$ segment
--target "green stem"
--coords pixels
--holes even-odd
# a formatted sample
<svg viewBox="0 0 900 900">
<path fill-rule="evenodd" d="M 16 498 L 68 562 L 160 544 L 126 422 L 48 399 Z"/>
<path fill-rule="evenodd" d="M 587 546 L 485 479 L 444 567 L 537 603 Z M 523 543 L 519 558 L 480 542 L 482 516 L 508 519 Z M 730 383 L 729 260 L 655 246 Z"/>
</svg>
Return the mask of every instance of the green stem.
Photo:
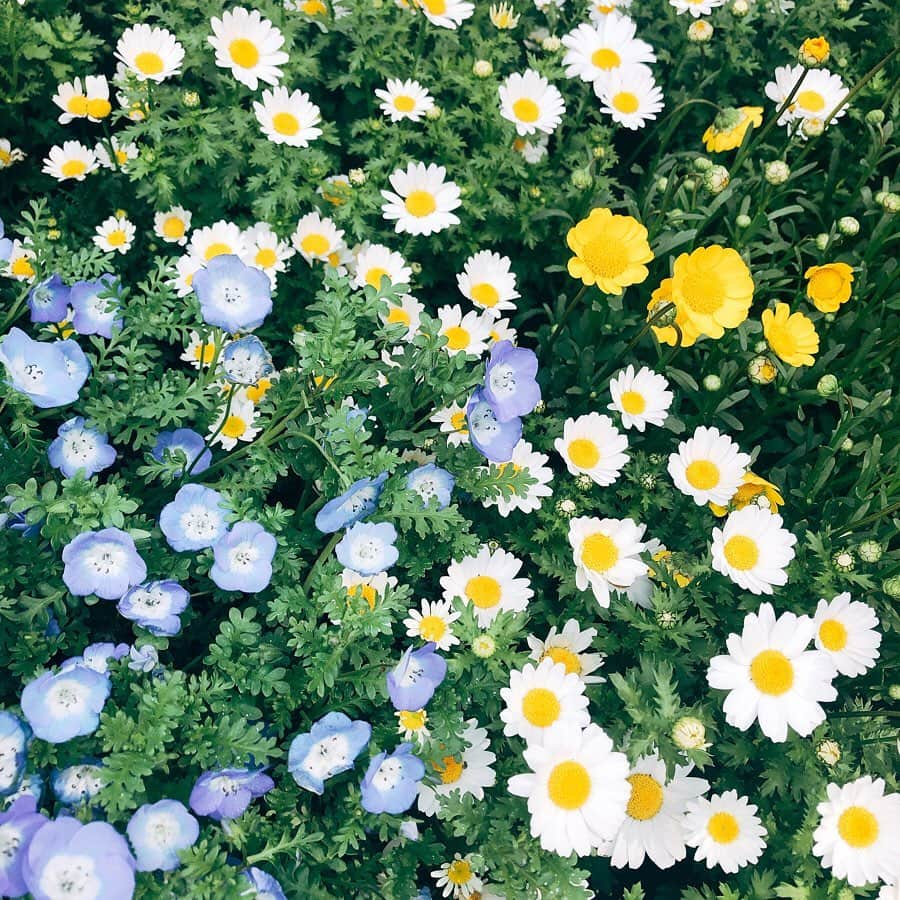
<svg viewBox="0 0 900 900">
<path fill-rule="evenodd" d="M 659 304 L 660 308 L 647 318 L 643 325 L 625 347 L 614 357 L 612 361 L 608 362 L 601 373 L 593 378 L 591 382 L 592 387 L 618 366 L 631 349 L 639 342 L 658 321 L 670 313 L 674 307 L 673 303 L 666 301 Z"/>
<path fill-rule="evenodd" d="M 887 515 L 900 510 L 900 502 L 897 502 L 879 511 L 847 525 L 845 530 L 841 532 L 842 536 L 858 529 L 863 526 L 880 519 Z"/>
<path fill-rule="evenodd" d="M 553 347 L 562 329 L 570 315 L 587 290 L 587 285 L 584 283 L 580 289 L 567 304 L 558 323 L 556 323 L 551 333 L 549 340 L 544 348 L 543 352 L 549 354 Z"/>
<path fill-rule="evenodd" d="M 348 480 L 346 475 L 337 465 L 332 458 L 317 440 L 307 433 L 298 430 L 294 432 L 294 436 L 298 437 L 314 446 L 337 474 L 343 487 L 348 487 Z"/>
<path fill-rule="evenodd" d="M 21 313 L 27 301 L 27 298 L 32 286 L 31 284 L 27 284 L 20 295 L 15 300 L 0 329 L 0 332 L 6 332 L 8 326 L 12 324 L 18 317 Z M 35 277 L 35 283 L 39 283 L 36 275 Z"/>
<path fill-rule="evenodd" d="M 203 448 L 183 473 L 180 479 L 180 483 L 183 483 L 190 475 L 199 460 L 206 451 L 210 449 L 212 444 L 222 431 L 227 423 L 229 416 L 231 407 L 236 390 L 234 384 L 229 392 L 223 416 L 219 425 L 212 435 L 207 438 Z"/>
<path fill-rule="evenodd" d="M 302 589 L 305 595 L 308 591 L 309 587 L 317 570 L 330 556 L 334 548 L 343 536 L 343 532 L 336 532 L 330 539 L 320 552 L 310 569 L 303 583 Z"/>
</svg>

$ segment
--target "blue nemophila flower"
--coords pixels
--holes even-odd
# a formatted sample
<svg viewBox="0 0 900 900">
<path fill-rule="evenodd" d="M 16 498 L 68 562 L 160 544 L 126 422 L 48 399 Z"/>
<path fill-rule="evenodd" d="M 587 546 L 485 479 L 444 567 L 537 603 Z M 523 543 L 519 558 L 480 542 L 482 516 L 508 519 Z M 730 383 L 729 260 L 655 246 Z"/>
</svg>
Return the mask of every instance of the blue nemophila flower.
<svg viewBox="0 0 900 900">
<path fill-rule="evenodd" d="M 23 876 L 23 865 L 34 834 L 49 821 L 47 817 L 36 811 L 37 800 L 30 796 L 24 796 L 16 799 L 6 812 L 0 812 L 0 896 L 14 898 L 23 897 L 29 892 Z"/>
<path fill-rule="evenodd" d="M 27 684 L 22 692 L 21 701 L 22 711 L 35 736 L 50 743 L 63 743 L 75 737 L 92 734 L 98 726 L 100 714 L 110 693 L 110 681 L 108 677 L 82 665 L 75 665 L 57 673 L 45 672 Z"/>
<path fill-rule="evenodd" d="M 118 602 L 117 609 L 124 618 L 134 621 L 155 635 L 164 636 L 175 636 L 181 631 L 180 614 L 187 608 L 190 598 L 190 593 L 175 581 L 167 580 L 138 585 L 129 590 Z"/>
<path fill-rule="evenodd" d="M 63 580 L 70 592 L 77 597 L 95 594 L 103 599 L 118 600 L 134 585 L 142 582 L 147 576 L 146 565 L 138 553 L 133 538 L 126 532 L 117 528 L 107 528 L 102 530 L 83 532 L 77 536 L 64 547 L 62 557 L 64 564 Z"/>
<path fill-rule="evenodd" d="M 134 646 L 130 647 L 129 652 L 129 656 L 128 669 L 146 673 L 151 672 L 158 666 L 159 662 L 158 651 L 152 644 L 145 644 L 140 647 Z"/>
<path fill-rule="evenodd" d="M 150 454 L 158 461 L 165 462 L 167 454 L 174 456 L 182 452 L 187 463 L 173 470 L 173 474 L 179 476 L 183 475 L 185 470 L 190 470 L 192 474 L 199 474 L 209 468 L 212 460 L 212 453 L 206 447 L 204 438 L 194 430 L 186 428 L 180 428 L 173 431 L 160 432 Z"/>
<path fill-rule="evenodd" d="M 25 395 L 39 408 L 50 408 L 67 405 L 78 399 L 79 392 L 90 372 L 90 364 L 78 344 L 71 340 L 48 342 L 35 341 L 19 328 L 13 328 L 0 342 L 0 360 L 6 368 L 9 384 L 17 391 Z"/>
<path fill-rule="evenodd" d="M 29 292 L 27 300 L 30 311 L 30 315 L 32 323 L 60 322 L 66 319 L 69 303 L 70 289 L 58 274 L 54 274 L 49 278 L 33 286 Z"/>
<path fill-rule="evenodd" d="M 353 524 L 370 515 L 377 507 L 388 473 L 384 472 L 373 478 L 362 478 L 351 485 L 344 493 L 328 502 L 318 513 L 315 520 L 316 527 L 324 533 L 334 533 Z"/>
<path fill-rule="evenodd" d="M 17 789 L 5 799 L 7 806 L 12 804 L 21 797 L 32 797 L 36 803 L 40 804 L 44 789 L 44 780 L 41 774 L 37 773 L 26 773 L 23 777 Z M 0 863 L 2 863 L 2 853 L 0 853 Z"/>
<path fill-rule="evenodd" d="M 410 472 L 407 477 L 406 484 L 407 489 L 414 491 L 421 497 L 425 506 L 429 504 L 432 498 L 437 498 L 439 509 L 443 509 L 449 505 L 455 481 L 454 476 L 448 471 L 432 463 L 428 463 Z"/>
<path fill-rule="evenodd" d="M 32 836 L 22 868 L 26 886 L 36 900 L 60 900 L 64 898 L 95 898 L 99 900 L 132 900 L 135 883 L 135 861 L 131 854 L 126 841 L 112 826 L 104 822 L 93 822 L 86 825 L 71 816 L 65 816 L 45 823 Z"/>
<path fill-rule="evenodd" d="M 63 671 L 77 665 L 81 665 L 91 669 L 101 674 L 105 674 L 109 670 L 109 660 L 118 660 L 129 653 L 129 645 L 125 643 L 116 644 L 109 642 L 99 642 L 87 646 L 81 655 L 69 658 L 62 663 L 59 670 Z"/>
<path fill-rule="evenodd" d="M 0 260 L 8 260 L 12 252 L 13 244 L 12 240 L 5 237 L 5 226 L 1 217 L 0 220 Z"/>
<path fill-rule="evenodd" d="M 364 576 L 371 576 L 387 570 L 396 563 L 400 553 L 394 545 L 397 537 L 396 529 L 389 523 L 374 523 L 356 522 L 345 534 L 335 549 L 336 557 L 342 565 Z"/>
<path fill-rule="evenodd" d="M 215 561 L 210 571 L 210 577 L 219 588 L 230 591 L 235 590 L 247 593 L 256 593 L 266 588 L 272 578 L 272 563 L 277 547 L 276 539 L 256 522 L 242 521 L 235 524 L 228 533 L 218 540 L 213 549 Z"/>
<path fill-rule="evenodd" d="M 179 852 L 193 846 L 199 836 L 199 823 L 181 802 L 169 799 L 164 799 L 152 804 L 143 804 L 132 816 L 126 828 L 126 832 L 134 851 L 137 871 L 172 871 L 180 865 Z"/>
<path fill-rule="evenodd" d="M 171 502 L 162 509 L 160 516 L 160 527 L 170 546 L 177 551 L 194 551 L 212 547 L 227 531 L 226 517 L 232 512 L 226 501 L 220 492 L 195 484 L 187 484 L 180 488 Z"/>
<path fill-rule="evenodd" d="M 233 769 L 205 772 L 196 782 L 190 794 L 189 805 L 194 812 L 217 820 L 237 818 L 246 810 L 252 800 L 265 794 L 274 787 L 274 781 L 263 770 Z"/>
<path fill-rule="evenodd" d="M 324 782 L 335 775 L 351 769 L 356 757 L 367 745 L 371 735 L 371 726 L 364 721 L 351 719 L 341 712 L 329 712 L 314 724 L 309 732 L 296 735 L 291 743 L 289 751 L 288 768 L 297 784 L 305 789 L 321 795 L 324 790 Z"/>
<path fill-rule="evenodd" d="M 51 780 L 51 788 L 59 803 L 65 806 L 72 806 L 94 798 L 106 784 L 100 763 L 90 761 L 54 770 Z"/>
<path fill-rule="evenodd" d="M 69 302 L 74 312 L 71 324 L 79 335 L 97 335 L 111 339 L 113 328 L 121 329 L 123 322 L 120 312 L 121 299 L 120 292 L 120 285 L 116 277 L 110 274 L 103 274 L 98 279 L 87 281 L 79 281 L 72 285 L 69 296 Z"/>
<path fill-rule="evenodd" d="M 532 350 L 515 347 L 509 340 L 501 340 L 492 345 L 490 358 L 487 364 L 483 389 L 484 397 L 492 408 L 498 421 L 505 422 L 532 412 L 541 398 L 541 390 L 535 378 L 538 368 L 538 358 Z"/>
<path fill-rule="evenodd" d="M 221 365 L 223 373 L 230 382 L 242 385 L 253 385 L 274 371 L 271 357 L 260 339 L 254 335 L 247 335 L 226 345 L 222 353 Z"/>
<path fill-rule="evenodd" d="M 4 710 L 0 710 L 0 797 L 5 797 L 15 792 L 20 784 L 27 760 L 27 752 L 31 731 L 27 725 L 17 716 Z"/>
<path fill-rule="evenodd" d="M 474 391 L 467 405 L 466 415 L 470 439 L 474 447 L 490 461 L 501 463 L 510 461 L 514 449 L 521 437 L 522 431 L 521 419 L 516 417 L 504 422 L 500 421 L 492 407 L 485 397 L 483 389 L 479 388 Z"/>
<path fill-rule="evenodd" d="M 48 447 L 48 458 L 51 465 L 61 471 L 68 478 L 72 478 L 80 470 L 87 479 L 112 465 L 117 457 L 117 451 L 108 443 L 108 436 L 95 429 L 86 427 L 84 418 L 77 415 L 59 426 L 57 438 Z"/>
<path fill-rule="evenodd" d="M 382 813 L 400 814 L 408 810 L 417 797 L 419 784 L 424 776 L 425 770 L 423 762 L 411 752 L 412 744 L 402 743 L 389 756 L 385 751 L 373 758 L 360 785 L 361 793 L 361 804 L 366 811 L 377 814 Z"/>
<path fill-rule="evenodd" d="M 240 873 L 246 878 L 250 885 L 250 889 L 242 891 L 241 895 L 258 900 L 287 900 L 286 896 L 280 883 L 271 875 L 256 867 L 251 867 Z"/>
<path fill-rule="evenodd" d="M 231 332 L 251 331 L 261 325 L 272 308 L 271 284 L 267 275 L 259 269 L 246 265 L 238 256 L 223 254 L 212 258 L 206 266 L 195 273 L 192 283 L 192 287 L 199 301 L 204 322 Z"/>
<path fill-rule="evenodd" d="M 388 693 L 395 710 L 417 711 L 425 707 L 446 675 L 447 667 L 446 660 L 435 652 L 436 643 L 430 642 L 418 649 L 407 648 L 396 667 L 386 675 Z"/>
</svg>

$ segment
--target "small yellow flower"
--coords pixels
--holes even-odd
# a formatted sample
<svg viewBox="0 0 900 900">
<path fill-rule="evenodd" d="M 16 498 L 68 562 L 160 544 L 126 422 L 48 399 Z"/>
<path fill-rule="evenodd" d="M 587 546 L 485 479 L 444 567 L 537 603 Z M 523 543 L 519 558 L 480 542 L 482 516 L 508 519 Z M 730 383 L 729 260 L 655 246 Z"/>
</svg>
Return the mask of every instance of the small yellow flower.
<svg viewBox="0 0 900 900">
<path fill-rule="evenodd" d="M 513 28 L 518 24 L 520 16 L 514 12 L 512 6 L 506 3 L 501 3 L 498 5 L 491 5 L 489 12 L 490 20 L 495 27 L 500 30 L 508 30 Z"/>
<path fill-rule="evenodd" d="M 850 299 L 852 290 L 851 286 L 854 279 L 852 267 L 845 263 L 840 262 L 811 267 L 804 273 L 807 280 L 807 295 L 819 311 L 827 313 L 837 311 L 841 305 Z"/>
<path fill-rule="evenodd" d="M 644 264 L 652 260 L 654 256 L 647 241 L 647 229 L 631 216 L 613 214 L 608 208 L 598 208 L 591 211 L 587 219 L 580 220 L 567 234 L 567 244 L 576 255 L 568 260 L 568 272 L 574 278 L 580 279 L 586 286 L 595 285 L 606 294 L 621 294 L 626 286 L 643 283 L 650 273 Z"/>
<path fill-rule="evenodd" d="M 819 351 L 819 339 L 812 321 L 800 312 L 792 313 L 787 303 L 777 303 L 774 311 L 768 309 L 763 311 L 762 318 L 764 336 L 773 352 L 784 362 L 795 367 L 814 365 L 814 355 Z"/>
<path fill-rule="evenodd" d="M 800 63 L 809 67 L 815 67 L 824 64 L 828 59 L 830 55 L 830 47 L 829 43 L 823 35 L 815 38 L 807 38 L 801 45 L 798 56 Z"/>
<path fill-rule="evenodd" d="M 748 471 L 743 477 L 743 481 L 729 503 L 727 507 L 711 503 L 709 505 L 712 512 L 719 517 L 723 517 L 730 511 L 741 509 L 753 503 L 759 504 L 759 498 L 764 497 L 771 512 L 777 513 L 780 506 L 784 505 L 784 499 L 776 486 L 752 472 Z"/>
<path fill-rule="evenodd" d="M 702 138 L 708 152 L 721 152 L 737 148 L 743 141 L 747 130 L 751 127 L 759 127 L 762 121 L 763 107 L 728 108 L 720 111 L 713 122 L 707 129 Z"/>
</svg>

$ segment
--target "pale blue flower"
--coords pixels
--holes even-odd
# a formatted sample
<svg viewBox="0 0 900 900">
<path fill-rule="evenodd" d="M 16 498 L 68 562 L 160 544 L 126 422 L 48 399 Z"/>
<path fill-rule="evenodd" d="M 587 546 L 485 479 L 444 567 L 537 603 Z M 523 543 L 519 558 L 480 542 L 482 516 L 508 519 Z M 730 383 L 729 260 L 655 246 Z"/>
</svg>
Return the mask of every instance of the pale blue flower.
<svg viewBox="0 0 900 900">
<path fill-rule="evenodd" d="M 172 871 L 180 865 L 179 853 L 195 844 L 199 836 L 199 823 L 181 802 L 169 799 L 164 799 L 152 804 L 143 804 L 132 816 L 126 828 L 126 832 L 134 850 L 137 871 Z"/>
<path fill-rule="evenodd" d="M 288 759 L 288 768 L 298 785 L 317 794 L 323 794 L 324 782 L 330 778 L 353 767 L 355 759 L 368 743 L 371 735 L 371 726 L 364 721 L 352 720 L 342 712 L 329 712 L 315 723 L 309 732 L 297 735 L 291 742 Z"/>
<path fill-rule="evenodd" d="M 161 462 L 165 462 L 168 455 L 170 459 L 175 459 L 179 453 L 184 455 L 185 463 L 171 470 L 175 476 L 182 476 L 185 470 L 190 470 L 192 474 L 198 475 L 208 469 L 212 460 L 212 453 L 206 446 L 204 438 L 194 430 L 186 428 L 180 428 L 173 431 L 160 432 L 151 454 L 155 459 Z"/>
<path fill-rule="evenodd" d="M 224 254 L 216 256 L 194 274 L 192 287 L 199 301 L 204 322 L 231 332 L 251 331 L 261 325 L 272 308 L 270 280 L 265 273 L 242 262 L 238 256 Z"/>
<path fill-rule="evenodd" d="M 145 644 L 140 647 L 132 646 L 129 651 L 130 660 L 127 667 L 132 670 L 146 673 L 151 672 L 158 666 L 159 662 L 158 651 L 152 644 Z"/>
<path fill-rule="evenodd" d="M 121 296 L 121 287 L 116 277 L 110 274 L 104 274 L 97 279 L 89 281 L 79 281 L 72 285 L 69 296 L 69 302 L 74 312 L 71 325 L 79 335 L 97 335 L 107 338 L 112 338 L 113 328 L 121 329 L 123 320 L 120 314 Z"/>
<path fill-rule="evenodd" d="M 112 465 L 117 457 L 117 451 L 109 444 L 107 435 L 95 429 L 86 427 L 84 418 L 77 415 L 59 426 L 57 438 L 48 447 L 48 458 L 51 465 L 59 469 L 66 478 L 73 478 L 80 470 L 87 479 Z"/>
<path fill-rule="evenodd" d="M 146 583 L 132 587 L 118 602 L 117 609 L 124 618 L 134 621 L 155 635 L 164 636 L 175 636 L 181 631 L 180 614 L 187 608 L 190 598 L 189 592 L 176 582 L 171 580 Z"/>
<path fill-rule="evenodd" d="M 90 372 L 90 364 L 78 344 L 71 340 L 48 342 L 35 341 L 19 328 L 13 328 L 0 342 L 0 360 L 6 368 L 9 384 L 17 391 L 25 395 L 39 408 L 50 408 L 67 405 L 75 401 Z"/>
<path fill-rule="evenodd" d="M 435 642 L 429 642 L 419 649 L 407 648 L 396 667 L 386 674 L 387 689 L 392 703 L 395 709 L 413 711 L 424 708 L 446 676 L 447 667 L 446 660 L 435 652 L 436 646 Z"/>
<path fill-rule="evenodd" d="M 253 799 L 262 796 L 274 787 L 274 782 L 263 770 L 233 769 L 202 773 L 192 789 L 189 802 L 192 810 L 199 815 L 204 815 L 217 820 L 237 818 L 245 811 Z"/>
<path fill-rule="evenodd" d="M 455 481 L 454 476 L 448 471 L 432 463 L 428 463 L 410 472 L 407 477 L 406 484 L 407 489 L 414 491 L 422 498 L 423 504 L 427 507 L 433 498 L 437 499 L 438 509 L 444 509 L 449 505 Z"/>
<path fill-rule="evenodd" d="M 222 353 L 221 366 L 226 378 L 233 383 L 243 385 L 254 385 L 274 371 L 271 357 L 262 342 L 254 335 L 247 335 L 226 345 Z"/>
<path fill-rule="evenodd" d="M 370 515 L 377 507 L 388 473 L 384 472 L 373 478 L 362 478 L 351 485 L 344 493 L 328 502 L 318 513 L 315 520 L 316 527 L 324 533 L 334 533 L 353 524 Z"/>
<path fill-rule="evenodd" d="M 418 794 L 419 784 L 425 775 L 425 768 L 423 762 L 411 752 L 411 743 L 402 743 L 389 756 L 385 751 L 373 758 L 360 785 L 361 795 L 361 804 L 366 811 L 376 814 L 382 813 L 401 814 L 411 807 Z"/>
<path fill-rule="evenodd" d="M 134 541 L 128 533 L 118 528 L 108 528 L 98 531 L 82 532 L 64 547 L 62 557 L 64 564 L 63 580 L 70 592 L 77 597 L 95 594 L 103 599 L 118 600 L 134 585 L 142 582 L 146 577 L 147 571 L 146 564 L 137 552 Z"/>
<path fill-rule="evenodd" d="M 65 806 L 73 806 L 91 799 L 96 796 L 106 783 L 103 776 L 102 765 L 97 762 L 88 761 L 59 769 L 54 770 L 51 780 L 51 788 L 59 803 Z"/>
<path fill-rule="evenodd" d="M 256 522 L 242 521 L 235 524 L 229 532 L 217 541 L 213 549 L 215 561 L 210 571 L 210 577 L 218 587 L 224 590 L 236 590 L 248 593 L 256 593 L 266 588 L 272 578 L 272 561 L 278 545 L 275 538 Z"/>
<path fill-rule="evenodd" d="M 187 484 L 180 488 L 172 501 L 163 508 L 160 515 L 160 527 L 170 546 L 178 552 L 199 550 L 211 547 L 228 531 L 226 517 L 232 512 L 224 497 L 215 490 L 194 484 Z"/>
<path fill-rule="evenodd" d="M 129 653 L 129 645 L 125 643 L 116 644 L 109 642 L 99 642 L 87 646 L 81 655 L 69 658 L 60 665 L 61 672 L 76 665 L 81 665 L 91 669 L 101 674 L 106 674 L 109 669 L 109 660 L 118 660 Z"/>
<path fill-rule="evenodd" d="M 12 240 L 6 237 L 5 236 L 5 226 L 1 217 L 0 220 L 0 260 L 7 261 L 10 257 L 12 252 L 13 244 Z"/>
<path fill-rule="evenodd" d="M 23 796 L 16 799 L 6 812 L 0 812 L 0 833 L 3 837 L 2 846 L 0 850 L 0 897 L 18 898 L 23 897 L 28 893 L 28 887 L 24 880 L 23 867 L 30 848 L 31 842 L 36 832 L 49 821 L 47 817 L 36 811 L 37 801 L 33 796 Z"/>
<path fill-rule="evenodd" d="M 0 797 L 7 797 L 18 789 L 26 766 L 27 754 L 31 731 L 27 724 L 17 716 L 5 710 L 0 710 Z"/>
<path fill-rule="evenodd" d="M 505 422 L 532 412 L 541 398 L 541 390 L 535 378 L 538 368 L 538 359 L 532 350 L 515 347 L 509 340 L 497 341 L 492 347 L 490 358 L 486 368 L 483 391 L 485 400 L 490 404 L 498 421 Z"/>
<path fill-rule="evenodd" d="M 70 288 L 66 286 L 58 274 L 54 274 L 49 278 L 33 286 L 29 292 L 27 300 L 30 309 L 31 321 L 34 323 L 57 322 L 65 321 L 68 311 Z"/>
<path fill-rule="evenodd" d="M 470 439 L 473 446 L 490 461 L 502 463 L 511 460 L 513 449 L 521 438 L 522 430 L 521 418 L 515 417 L 505 422 L 499 421 L 492 407 L 485 397 L 483 390 L 479 388 L 472 395 L 468 403 L 466 413 Z"/>
<path fill-rule="evenodd" d="M 371 576 L 387 570 L 396 563 L 400 553 L 394 545 L 397 537 L 396 529 L 389 523 L 379 523 L 375 524 L 359 522 L 348 529 L 335 549 L 336 556 L 342 565 L 364 576 Z"/>
<path fill-rule="evenodd" d="M 254 900 L 287 900 L 286 896 L 280 883 L 271 875 L 256 867 L 251 867 L 241 872 L 250 884 L 250 889 L 241 893 L 241 897 L 245 896 Z"/>
<path fill-rule="evenodd" d="M 63 743 L 75 737 L 92 734 L 98 726 L 100 714 L 109 695 L 110 689 L 110 678 L 82 665 L 75 665 L 57 673 L 45 672 L 34 679 L 25 686 L 21 698 L 22 711 L 35 736 L 50 743 Z"/>
</svg>

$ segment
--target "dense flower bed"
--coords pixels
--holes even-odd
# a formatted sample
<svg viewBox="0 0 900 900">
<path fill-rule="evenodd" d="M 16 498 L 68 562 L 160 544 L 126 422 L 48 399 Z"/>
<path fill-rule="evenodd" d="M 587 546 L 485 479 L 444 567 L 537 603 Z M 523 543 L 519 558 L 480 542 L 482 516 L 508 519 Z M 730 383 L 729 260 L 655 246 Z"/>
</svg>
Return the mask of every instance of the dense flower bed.
<svg viewBox="0 0 900 900">
<path fill-rule="evenodd" d="M 270 0 L 246 7 L 205 0 L 114 4 L 0 0 L 0 216 L 0 451 L 4 488 L 0 513 L 0 895 L 55 900 L 159 898 L 762 898 L 900 898 L 900 795 L 897 783 L 898 446 L 894 391 L 900 317 L 892 114 L 897 114 L 897 14 L 880 0 L 544 0 L 473 4 L 464 0 Z"/>
</svg>

